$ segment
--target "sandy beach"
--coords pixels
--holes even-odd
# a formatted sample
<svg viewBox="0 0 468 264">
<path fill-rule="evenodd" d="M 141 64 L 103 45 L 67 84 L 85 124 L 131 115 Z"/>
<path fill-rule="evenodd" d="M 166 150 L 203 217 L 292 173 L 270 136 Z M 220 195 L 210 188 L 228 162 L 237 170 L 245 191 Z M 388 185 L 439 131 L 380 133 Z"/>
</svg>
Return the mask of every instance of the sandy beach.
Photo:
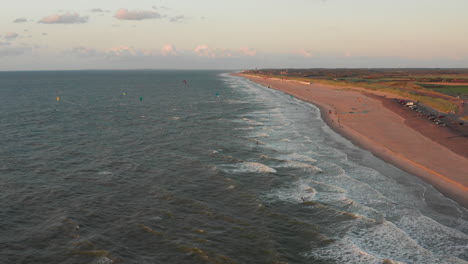
<svg viewBox="0 0 468 264">
<path fill-rule="evenodd" d="M 321 109 L 322 117 L 334 130 L 361 147 L 370 151 L 380 158 L 404 170 L 421 178 L 432 185 L 442 193 L 468 209 L 468 139 L 459 133 L 436 125 L 418 116 L 415 112 L 403 107 L 392 99 L 393 95 L 377 94 L 370 94 L 364 91 L 345 89 L 328 85 L 304 83 L 245 75 L 239 75 L 257 83 L 282 91 L 299 99 L 312 103 Z"/>
</svg>

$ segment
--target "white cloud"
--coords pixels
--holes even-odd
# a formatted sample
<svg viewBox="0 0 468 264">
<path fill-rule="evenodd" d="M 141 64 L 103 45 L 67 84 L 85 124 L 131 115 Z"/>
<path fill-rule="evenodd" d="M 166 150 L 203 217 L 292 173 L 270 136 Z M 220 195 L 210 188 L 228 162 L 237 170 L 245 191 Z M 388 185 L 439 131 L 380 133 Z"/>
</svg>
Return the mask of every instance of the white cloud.
<svg viewBox="0 0 468 264">
<path fill-rule="evenodd" d="M 27 22 L 27 19 L 25 18 L 18 18 L 14 20 L 13 23 L 22 23 Z"/>
<path fill-rule="evenodd" d="M 110 11 L 99 8 L 94 8 L 90 10 L 90 12 L 97 13 L 106 13 Z"/>
<path fill-rule="evenodd" d="M 120 46 L 114 47 L 109 50 L 110 53 L 117 56 L 132 55 L 136 55 L 136 50 L 132 47 L 121 45 L 123 46 Z"/>
<path fill-rule="evenodd" d="M 161 51 L 162 55 L 166 56 L 171 55 L 178 55 L 178 53 L 176 49 L 175 45 L 171 44 L 168 44 L 164 45 L 161 49 Z"/>
<path fill-rule="evenodd" d="M 153 11 L 128 11 L 130 10 L 124 8 L 120 8 L 115 14 L 114 17 L 121 20 L 135 20 L 156 19 L 160 19 L 161 17 L 162 16 L 158 13 Z"/>
<path fill-rule="evenodd" d="M 83 47 L 79 46 L 81 47 L 75 47 L 72 49 L 72 53 L 73 53 L 80 56 L 86 57 L 90 57 L 102 55 L 102 54 L 95 49 L 91 48 Z"/>
<path fill-rule="evenodd" d="M 199 45 L 194 49 L 195 53 L 199 56 L 215 58 L 216 57 L 232 57 L 232 53 L 228 50 L 226 49 L 212 48 L 208 46 L 203 44 L 204 45 Z"/>
<path fill-rule="evenodd" d="M 26 51 L 30 49 L 27 48 L 25 48 L 15 47 L 16 48 L 10 47 L 6 47 L 8 48 L 0 48 L 0 57 L 17 56 L 19 56 L 26 52 Z"/>
<path fill-rule="evenodd" d="M 183 22 L 185 19 L 186 18 L 182 15 L 178 15 L 180 16 L 177 16 L 169 18 L 170 23 L 171 22 L 175 22 L 173 23 L 178 22 Z"/>
<path fill-rule="evenodd" d="M 81 17 L 79 14 L 75 13 L 69 13 L 67 12 L 66 14 L 60 15 L 57 14 L 48 16 L 41 19 L 38 23 L 49 24 L 78 24 L 87 23 L 88 21 L 88 17 L 86 16 Z"/>
<path fill-rule="evenodd" d="M 8 40 L 12 40 L 16 39 L 19 35 L 17 33 L 11 32 L 9 32 L 5 34 L 4 38 Z"/>
<path fill-rule="evenodd" d="M 256 56 L 257 52 L 255 49 L 249 48 L 241 48 L 239 51 L 241 55 L 246 56 Z"/>
<path fill-rule="evenodd" d="M 110 49 L 107 53 L 107 55 L 112 56 L 124 57 L 133 56 L 153 56 L 157 54 L 154 50 L 142 49 L 138 49 L 130 46 L 122 45 L 121 46 L 117 46 Z"/>
<path fill-rule="evenodd" d="M 305 50 L 303 49 L 299 51 L 299 54 L 304 57 L 313 57 L 314 55 L 312 51 L 310 50 Z"/>
</svg>

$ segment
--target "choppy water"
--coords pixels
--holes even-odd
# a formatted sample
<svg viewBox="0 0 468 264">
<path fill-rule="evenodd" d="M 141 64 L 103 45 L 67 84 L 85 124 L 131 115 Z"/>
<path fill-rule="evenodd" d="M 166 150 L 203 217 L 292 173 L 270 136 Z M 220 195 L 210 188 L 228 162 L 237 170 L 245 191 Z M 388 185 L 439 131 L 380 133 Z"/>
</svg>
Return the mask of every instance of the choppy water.
<svg viewBox="0 0 468 264">
<path fill-rule="evenodd" d="M 317 108 L 280 93 L 220 72 L 200 71 L 86 71 L 80 72 L 32 72 L 0 73 L 0 263 L 381 263 L 386 259 L 403 263 L 468 263 L 468 212 L 421 181 L 379 160 L 335 134 L 322 122 Z"/>
</svg>

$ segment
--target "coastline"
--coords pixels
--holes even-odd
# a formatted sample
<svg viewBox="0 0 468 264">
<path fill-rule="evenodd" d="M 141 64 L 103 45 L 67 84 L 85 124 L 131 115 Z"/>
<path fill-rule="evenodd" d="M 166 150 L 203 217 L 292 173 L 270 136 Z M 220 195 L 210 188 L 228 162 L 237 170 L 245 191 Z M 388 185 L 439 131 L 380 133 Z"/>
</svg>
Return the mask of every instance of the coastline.
<svg viewBox="0 0 468 264">
<path fill-rule="evenodd" d="M 468 208 L 468 140 L 463 137 L 420 118 L 392 100 L 392 95 L 381 94 L 377 95 L 330 85 L 314 84 L 238 74 L 233 74 L 294 96 L 299 99 L 313 104 L 320 108 L 323 120 L 335 131 L 360 147 L 365 149 L 387 162 L 392 164 L 405 171 L 417 176 L 432 185 L 442 193 L 466 208 Z"/>
</svg>

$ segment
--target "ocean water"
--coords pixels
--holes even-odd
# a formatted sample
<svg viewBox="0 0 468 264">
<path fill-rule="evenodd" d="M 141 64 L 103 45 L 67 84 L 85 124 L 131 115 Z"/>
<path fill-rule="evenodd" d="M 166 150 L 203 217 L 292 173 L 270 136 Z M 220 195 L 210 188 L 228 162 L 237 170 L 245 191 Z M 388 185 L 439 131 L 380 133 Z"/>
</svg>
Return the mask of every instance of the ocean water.
<svg viewBox="0 0 468 264">
<path fill-rule="evenodd" d="M 424 182 L 376 158 L 366 151 L 357 148 L 327 127 L 316 107 L 289 96 L 220 71 L 74 71 L 68 72 L 0 72 L 0 263 L 319 263 L 423 263 L 468 263 L 468 212 Z"/>
</svg>

